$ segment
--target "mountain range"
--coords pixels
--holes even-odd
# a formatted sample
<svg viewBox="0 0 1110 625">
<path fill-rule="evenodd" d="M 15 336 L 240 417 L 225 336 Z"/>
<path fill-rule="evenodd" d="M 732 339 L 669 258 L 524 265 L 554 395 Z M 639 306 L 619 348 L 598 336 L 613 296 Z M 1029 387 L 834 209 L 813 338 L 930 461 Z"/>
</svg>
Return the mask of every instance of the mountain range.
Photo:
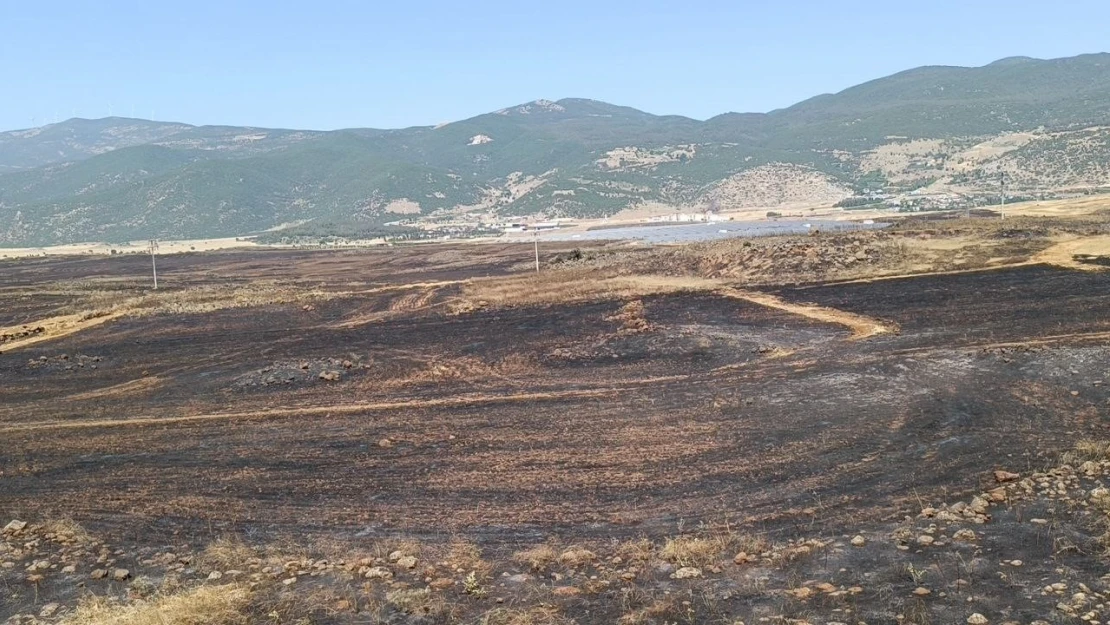
<svg viewBox="0 0 1110 625">
<path fill-rule="evenodd" d="M 42 245 L 79 241 L 124 241 L 155 237 L 171 239 L 248 235 L 278 228 L 296 232 L 326 224 L 359 229 L 398 221 L 472 218 L 490 221 L 511 216 L 596 217 L 642 206 L 739 208 L 815 204 L 854 206 L 880 201 L 899 204 L 985 202 L 996 196 L 1001 174 L 1014 194 L 1034 196 L 1107 190 L 1110 178 L 1110 53 L 1059 59 L 1008 58 L 983 67 L 920 67 L 765 114 L 728 113 L 703 121 L 677 116 L 661 116 L 587 99 L 539 100 L 449 124 L 393 130 L 363 129 L 320 131 L 191 125 L 124 118 L 76 119 L 31 129 L 0 133 L 0 246 Z"/>
</svg>

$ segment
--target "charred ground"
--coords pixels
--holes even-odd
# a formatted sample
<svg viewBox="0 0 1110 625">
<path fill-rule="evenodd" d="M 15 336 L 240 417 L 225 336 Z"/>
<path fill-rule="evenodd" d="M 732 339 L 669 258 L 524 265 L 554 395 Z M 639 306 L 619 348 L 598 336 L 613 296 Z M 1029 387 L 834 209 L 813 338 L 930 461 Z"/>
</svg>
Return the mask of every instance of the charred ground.
<svg viewBox="0 0 1110 625">
<path fill-rule="evenodd" d="M 599 291 L 579 291 L 554 304 L 547 295 L 581 288 L 582 267 L 549 270 L 575 279 L 519 277 L 531 249 L 456 246 L 353 253 L 281 252 L 193 255 L 163 259 L 164 293 L 136 299 L 132 309 L 87 307 L 134 295 L 136 282 L 122 279 L 138 258 L 41 260 L 3 265 L 4 324 L 34 323 L 60 314 L 110 320 L 0 352 L 0 510 L 27 520 L 69 518 L 116 544 L 202 546 L 219 537 L 236 536 L 258 546 L 292 539 L 338 543 L 353 551 L 399 536 L 435 545 L 466 539 L 497 558 L 545 542 L 599 546 L 700 532 L 738 531 L 770 542 L 882 533 L 933 505 L 969 498 L 993 484 L 991 471 L 1001 468 L 1025 474 L 1055 465 L 1060 453 L 1082 439 L 1105 438 L 1110 384 L 1110 274 L 1019 261 L 1008 267 L 922 276 L 873 278 L 787 287 L 735 281 L 692 282 L 630 281 L 637 272 L 616 271 Z M 824 614 L 821 602 L 763 604 L 753 594 L 734 615 Z M 829 312 L 871 320 L 883 332 L 864 337 Z M 882 268 L 885 233 L 859 245 L 850 235 L 838 249 L 872 248 Z M 498 300 L 516 280 L 536 280 L 515 305 Z M 593 607 L 610 620 L 635 611 L 607 604 Z M 605 271 L 623 261 L 599 249 Z M 262 298 L 259 284 L 290 294 Z M 595 622 L 566 605 L 565 618 Z M 636 252 L 628 267 L 657 261 Z M 638 622 L 668 621 L 669 611 Z"/>
</svg>

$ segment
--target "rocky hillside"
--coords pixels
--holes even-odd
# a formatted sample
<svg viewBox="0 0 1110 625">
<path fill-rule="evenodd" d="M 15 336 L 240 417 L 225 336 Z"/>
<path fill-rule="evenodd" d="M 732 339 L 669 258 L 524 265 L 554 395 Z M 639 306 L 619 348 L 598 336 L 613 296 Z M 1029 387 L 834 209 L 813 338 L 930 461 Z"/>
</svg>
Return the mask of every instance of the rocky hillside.
<svg viewBox="0 0 1110 625">
<path fill-rule="evenodd" d="M 607 215 L 646 203 L 731 209 L 810 205 L 937 207 L 997 202 L 1002 175 L 1016 198 L 1104 190 L 1110 185 L 1110 53 L 1052 60 L 1008 59 L 981 68 L 931 67 L 915 69 L 766 114 L 727 114 L 705 121 L 658 115 L 590 100 L 537 101 L 449 124 L 400 130 L 355 129 L 327 132 L 227 127 L 202 127 L 129 119 L 75 120 L 28 130 L 0 133 L 0 245 L 48 244 L 71 241 L 247 235 L 288 223 L 347 223 L 361 228 L 440 215 L 489 222 L 515 215 L 588 217 Z"/>
</svg>

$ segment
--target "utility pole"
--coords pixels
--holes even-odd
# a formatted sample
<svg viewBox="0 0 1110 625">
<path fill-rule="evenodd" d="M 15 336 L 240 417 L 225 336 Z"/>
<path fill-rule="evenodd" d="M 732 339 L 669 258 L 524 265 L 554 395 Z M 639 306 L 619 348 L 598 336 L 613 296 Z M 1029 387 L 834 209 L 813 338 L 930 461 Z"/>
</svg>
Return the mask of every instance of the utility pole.
<svg viewBox="0 0 1110 625">
<path fill-rule="evenodd" d="M 158 290 L 158 284 L 156 262 L 156 252 L 158 248 L 158 242 L 155 238 L 149 241 L 149 250 L 152 261 L 152 270 L 154 289 Z"/>
<path fill-rule="evenodd" d="M 1001 206 L 1000 210 L 1001 218 L 1005 220 L 1006 193 L 1005 190 L 1005 172 L 1000 172 L 1001 200 Z"/>
<path fill-rule="evenodd" d="M 538 244 L 538 231 L 533 231 L 534 244 L 535 250 L 535 267 L 536 273 L 540 273 L 540 264 Z"/>
</svg>

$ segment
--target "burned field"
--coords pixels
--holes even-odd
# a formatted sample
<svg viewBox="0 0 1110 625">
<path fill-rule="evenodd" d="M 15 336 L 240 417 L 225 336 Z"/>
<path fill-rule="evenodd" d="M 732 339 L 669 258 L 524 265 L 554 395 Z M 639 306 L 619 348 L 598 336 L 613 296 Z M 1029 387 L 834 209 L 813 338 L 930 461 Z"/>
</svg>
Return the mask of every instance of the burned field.
<svg viewBox="0 0 1110 625">
<path fill-rule="evenodd" d="M 974 489 L 982 471 L 1001 461 L 974 450 L 997 448 L 1010 466 L 1033 466 L 1065 438 L 1101 433 L 1110 361 L 1101 346 L 1110 281 L 1105 274 L 1029 268 L 779 291 L 778 295 L 891 322 L 900 332 L 854 341 L 844 327 L 712 292 L 676 292 L 639 298 L 447 313 L 456 286 L 356 294 L 306 305 L 275 304 L 182 315 L 160 314 L 115 320 L 66 337 L 0 355 L 4 400 L 0 413 L 4 507 L 30 515 L 70 514 L 86 523 L 165 531 L 220 528 L 270 532 L 464 533 L 509 542 L 550 532 L 606 535 L 667 532 L 677 523 L 740 523 L 781 532 L 802 521 L 841 528 L 863 514 L 899 518 L 911 497 Z"/>
<path fill-rule="evenodd" d="M 0 509 L 19 519 L 69 518 L 114 541 L 140 545 L 207 542 L 225 535 L 261 543 L 309 537 L 351 547 L 399 537 L 435 544 L 464 539 L 501 555 L 547 541 L 595 545 L 727 528 L 770 541 L 885 531 L 931 506 L 962 500 L 993 486 L 992 471 L 1002 468 L 1022 474 L 1043 470 L 1079 440 L 1106 438 L 1105 414 L 1110 405 L 1110 274 L 1031 265 L 978 272 L 741 291 L 726 283 L 608 292 L 558 303 L 467 303 L 470 280 L 512 273 L 526 263 L 529 250 L 505 247 L 487 264 L 469 260 L 462 249 L 389 259 L 386 254 L 267 253 L 190 256 L 163 261 L 166 293 L 227 281 L 248 286 L 272 277 L 317 295 L 199 310 L 173 312 L 162 303 L 48 340 L 0 352 Z M 78 280 L 120 293 L 135 286 L 111 279 L 111 258 L 35 262 L 3 275 L 5 322 L 21 323 L 47 311 L 76 314 L 80 296 L 59 306 L 56 292 L 36 297 L 27 285 Z M 861 319 L 879 330 L 861 333 Z"/>
</svg>

